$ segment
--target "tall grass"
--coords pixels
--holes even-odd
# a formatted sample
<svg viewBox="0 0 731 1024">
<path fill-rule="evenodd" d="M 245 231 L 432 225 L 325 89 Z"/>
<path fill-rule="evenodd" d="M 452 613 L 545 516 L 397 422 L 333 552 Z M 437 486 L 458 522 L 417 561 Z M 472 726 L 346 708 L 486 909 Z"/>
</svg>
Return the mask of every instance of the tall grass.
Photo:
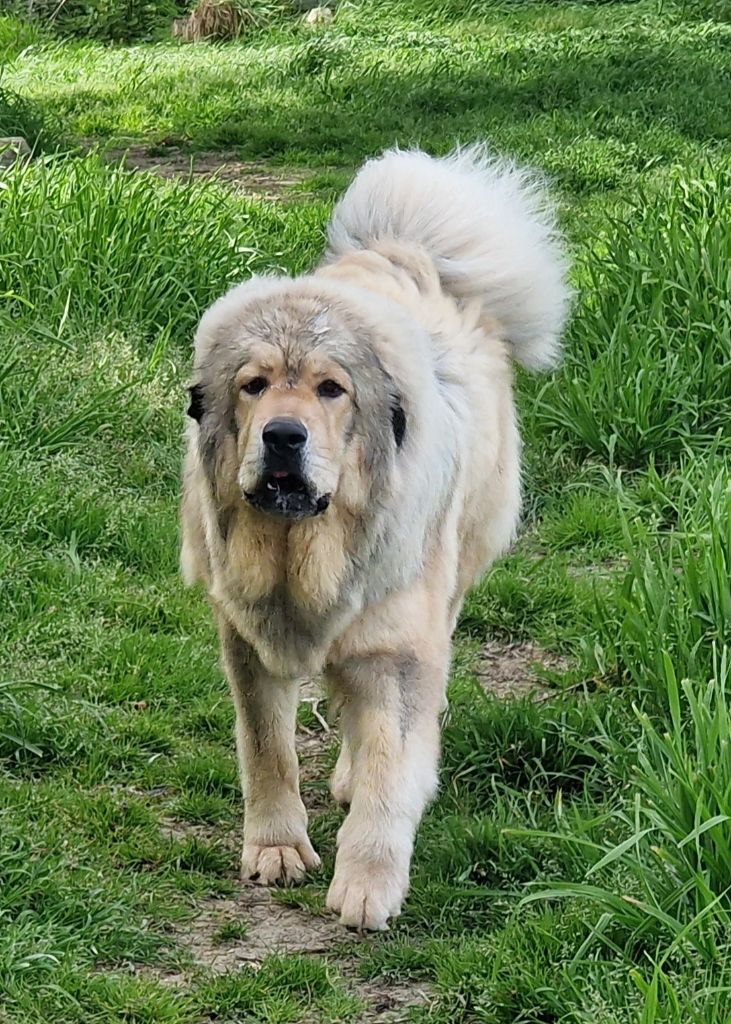
<svg viewBox="0 0 731 1024">
<path fill-rule="evenodd" d="M 58 34 L 112 41 L 129 41 L 134 39 L 149 38 L 153 34 L 160 34 L 169 27 L 171 20 L 185 9 L 185 0 L 78 0 L 34 0 L 30 3 L 26 0 L 4 0 L 11 12 Z"/>
<path fill-rule="evenodd" d="M 599 603 L 596 627 L 605 655 L 642 695 L 652 699 L 656 707 L 667 708 L 668 664 L 681 677 L 703 683 L 714 675 L 718 651 L 731 644 L 731 476 L 727 468 L 717 465 L 722 449 L 714 448 L 707 463 L 690 460 L 666 497 L 673 503 L 676 521 L 669 533 L 650 528 L 641 547 L 633 547 L 631 519 L 639 513 L 637 507 L 625 511 L 629 566 L 623 586 L 612 601 Z"/>
<path fill-rule="evenodd" d="M 49 148 L 58 143 L 58 136 L 50 127 L 48 117 L 34 102 L 3 86 L 0 81 L 0 136 L 23 137 L 33 149 Z M 2 56 L 2 25 L 0 21 L 0 59 Z"/>
<path fill-rule="evenodd" d="M 605 671 L 613 653 L 631 699 L 636 728 L 630 744 L 614 730 L 603 731 L 609 773 L 626 793 L 608 817 L 605 837 L 582 836 L 566 822 L 552 837 L 572 852 L 565 854 L 568 873 L 583 880 L 554 881 L 528 896 L 525 901 L 574 897 L 599 907 L 600 915 L 584 947 L 598 941 L 634 963 L 642 952 L 657 965 L 656 987 L 682 961 L 688 966 L 698 957 L 708 965 L 725 960 L 725 939 L 731 927 L 731 725 L 728 706 L 731 662 L 731 475 L 711 458 L 710 465 L 686 467 L 672 495 L 677 524 L 669 533 L 646 530 L 640 551 L 633 552 L 632 516 L 638 512 L 622 489 L 629 562 L 626 579 L 613 598 L 600 600 L 595 632 L 604 646 L 600 659 Z"/>
<path fill-rule="evenodd" d="M 687 679 L 679 683 L 669 658 L 665 659 L 669 721 L 635 708 L 641 730 L 634 763 L 627 779 L 629 796 L 625 807 L 608 817 L 612 829 L 603 841 L 580 835 L 568 823 L 552 837 L 572 850 L 566 857 L 571 873 L 584 874 L 584 881 L 553 881 L 527 896 L 523 902 L 561 898 L 585 899 L 602 911 L 580 954 L 599 941 L 633 962 L 644 952 L 662 965 L 683 958 L 699 958 L 710 965 L 726 957 L 724 943 L 731 924 L 731 756 L 729 745 L 728 685 L 731 679 L 729 649 L 719 652 L 711 679 L 701 684 Z"/>
<path fill-rule="evenodd" d="M 731 439 L 731 235 L 727 227 L 731 214 L 731 165 L 723 163 L 674 173 L 658 191 L 639 193 L 621 215 L 606 216 L 604 229 L 580 258 L 581 312 L 574 320 L 564 372 L 543 392 L 538 428 L 555 428 L 559 439 L 581 455 L 593 455 L 618 465 L 632 467 L 673 462 L 688 448 L 711 443 L 717 432 Z"/>
<path fill-rule="evenodd" d="M 38 25 L 7 13 L 0 13 L 0 62 L 10 61 L 28 47 L 42 41 L 44 34 Z"/>
<path fill-rule="evenodd" d="M 719 903 L 726 912 L 731 910 L 731 725 L 728 703 L 731 680 L 731 649 L 725 647 L 715 653 L 713 673 L 708 681 L 700 684 L 689 679 L 678 680 L 669 657 L 665 657 L 665 665 L 670 721 L 666 730 L 664 721 L 659 727 L 646 712 L 638 712 L 643 732 L 634 781 L 644 805 L 648 825 L 661 844 L 657 853 L 676 885 L 678 897 L 682 892 L 691 914 L 700 915 Z"/>
<path fill-rule="evenodd" d="M 231 285 L 254 272 L 300 269 L 319 251 L 324 213 L 318 205 L 293 211 L 288 216 L 261 202 L 235 198 L 216 183 L 162 183 L 152 175 L 130 175 L 120 167 L 110 168 L 94 155 L 73 161 L 50 160 L 7 173 L 0 194 L 0 237 L 8 241 L 0 255 L 0 294 L 17 317 L 33 312 L 56 332 L 68 321 L 86 325 L 133 325 L 135 334 L 143 337 L 166 331 L 185 343 L 203 309 Z"/>
</svg>

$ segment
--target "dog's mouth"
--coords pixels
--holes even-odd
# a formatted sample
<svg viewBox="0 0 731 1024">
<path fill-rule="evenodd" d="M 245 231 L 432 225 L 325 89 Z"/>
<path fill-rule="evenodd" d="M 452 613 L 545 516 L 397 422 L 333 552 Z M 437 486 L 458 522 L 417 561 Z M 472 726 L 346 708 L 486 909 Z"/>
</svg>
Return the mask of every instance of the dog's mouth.
<svg viewBox="0 0 731 1024">
<path fill-rule="evenodd" d="M 327 509 L 330 503 L 330 495 L 317 496 L 309 482 L 300 473 L 284 470 L 270 470 L 263 474 L 254 491 L 245 493 L 246 499 L 252 506 L 269 515 L 289 519 L 300 519 L 319 515 Z"/>
</svg>

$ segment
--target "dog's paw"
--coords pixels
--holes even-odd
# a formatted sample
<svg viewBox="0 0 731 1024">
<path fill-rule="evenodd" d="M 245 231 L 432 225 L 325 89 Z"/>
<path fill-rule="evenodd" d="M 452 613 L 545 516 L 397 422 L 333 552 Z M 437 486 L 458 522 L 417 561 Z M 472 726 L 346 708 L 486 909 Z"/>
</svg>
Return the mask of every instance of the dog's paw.
<svg viewBox="0 0 731 1024">
<path fill-rule="evenodd" d="M 320 858 L 306 839 L 293 846 L 271 846 L 252 844 L 245 844 L 243 851 L 241 865 L 241 878 L 263 885 L 281 884 L 288 885 L 302 881 L 307 871 L 317 869 L 320 865 Z"/>
<path fill-rule="evenodd" d="M 361 931 L 382 931 L 388 929 L 388 919 L 399 915 L 408 886 L 386 872 L 370 871 L 353 863 L 341 868 L 337 866 L 327 897 L 327 908 L 340 914 L 340 921 L 344 926 Z"/>
</svg>

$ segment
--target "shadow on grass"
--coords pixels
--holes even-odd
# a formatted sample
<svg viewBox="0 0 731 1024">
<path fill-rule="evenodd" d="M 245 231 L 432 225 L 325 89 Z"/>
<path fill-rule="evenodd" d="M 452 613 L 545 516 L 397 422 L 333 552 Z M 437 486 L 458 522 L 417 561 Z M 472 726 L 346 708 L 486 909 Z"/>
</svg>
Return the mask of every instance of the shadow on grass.
<svg viewBox="0 0 731 1024">
<path fill-rule="evenodd" d="M 244 155 L 315 164 L 353 164 L 386 145 L 418 143 L 440 151 L 453 142 L 483 136 L 527 159 L 539 160 L 569 188 L 583 192 L 614 187 L 623 176 L 679 158 L 686 149 L 727 141 L 731 130 L 731 69 L 714 37 L 684 39 L 668 36 L 651 39 L 639 26 L 607 38 L 603 32 L 557 37 L 539 51 L 528 38 L 519 46 L 457 43 L 441 52 L 434 46 L 417 46 L 401 61 L 402 39 L 394 35 L 378 53 L 354 52 L 345 36 L 301 44 L 283 64 L 262 76 L 262 68 L 242 79 L 240 68 L 205 64 L 183 79 L 178 67 L 158 70 L 128 112 L 114 92 L 83 88 L 47 104 L 61 103 L 72 119 L 82 117 L 90 134 L 129 133 L 128 114 L 140 123 L 160 124 L 147 135 L 195 148 L 239 147 Z"/>
<path fill-rule="evenodd" d="M 33 149 L 40 150 L 50 150 L 61 143 L 60 137 L 51 127 L 48 117 L 41 104 L 20 95 L 0 85 L 0 137 L 17 136 L 24 138 Z"/>
</svg>

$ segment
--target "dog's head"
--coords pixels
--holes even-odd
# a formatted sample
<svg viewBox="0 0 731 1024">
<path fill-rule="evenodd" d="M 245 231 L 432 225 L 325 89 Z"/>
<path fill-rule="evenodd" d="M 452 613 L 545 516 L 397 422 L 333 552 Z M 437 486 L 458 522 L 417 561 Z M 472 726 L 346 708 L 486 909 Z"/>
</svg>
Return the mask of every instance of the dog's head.
<svg viewBox="0 0 731 1024">
<path fill-rule="evenodd" d="M 250 285 L 237 289 L 211 308 L 202 321 L 197 340 L 195 382 L 190 389 L 189 415 L 200 424 L 202 458 L 211 476 L 234 476 L 240 498 L 265 515 L 295 521 L 324 513 L 339 490 L 354 490 L 356 477 L 372 479 L 389 455 L 403 444 L 406 424 L 402 402 L 368 339 L 368 326 L 357 324 L 350 313 L 315 296 L 297 294 L 285 286 L 270 288 L 262 296 Z"/>
</svg>

